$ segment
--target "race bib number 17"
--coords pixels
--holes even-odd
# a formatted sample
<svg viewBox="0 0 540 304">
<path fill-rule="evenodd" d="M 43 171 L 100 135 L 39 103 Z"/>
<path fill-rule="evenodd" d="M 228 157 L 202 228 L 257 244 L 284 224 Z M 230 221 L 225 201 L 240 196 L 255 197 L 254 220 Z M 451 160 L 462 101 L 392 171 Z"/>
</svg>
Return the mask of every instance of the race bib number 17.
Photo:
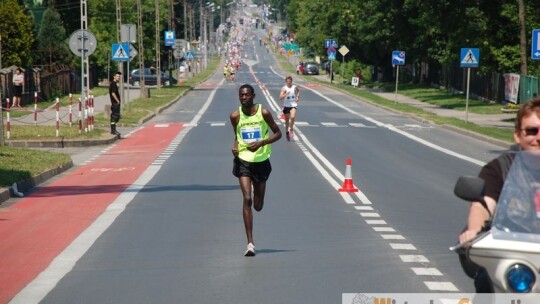
<svg viewBox="0 0 540 304">
<path fill-rule="evenodd" d="M 241 129 L 241 133 L 242 139 L 245 143 L 250 143 L 254 142 L 259 141 L 263 138 L 262 137 L 261 127 L 246 127 Z"/>
</svg>

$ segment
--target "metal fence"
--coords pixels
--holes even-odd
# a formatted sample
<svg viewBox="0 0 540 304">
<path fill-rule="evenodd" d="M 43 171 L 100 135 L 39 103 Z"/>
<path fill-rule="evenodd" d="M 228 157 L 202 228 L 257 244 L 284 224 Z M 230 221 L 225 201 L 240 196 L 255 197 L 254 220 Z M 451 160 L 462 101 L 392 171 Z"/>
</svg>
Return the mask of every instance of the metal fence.
<svg viewBox="0 0 540 304">
<path fill-rule="evenodd" d="M 77 93 L 81 91 L 80 73 L 66 65 L 58 65 L 48 70 L 44 70 L 37 68 L 22 68 L 24 75 L 23 93 L 21 99 L 21 105 L 34 103 L 34 93 L 37 92 L 40 100 L 49 100 L 57 97 L 61 97 L 73 93 Z M 7 98 L 13 99 L 13 77 L 16 66 L 12 66 L 0 70 L 0 100 L 4 103 Z M 97 77 L 90 77 L 90 84 L 92 88 L 97 85 Z M 90 75 L 97 75 L 96 70 L 91 68 Z"/>
<path fill-rule="evenodd" d="M 508 103 L 505 99 L 505 81 L 504 74 L 492 72 L 486 73 L 481 73 L 479 69 L 473 68 L 470 75 L 471 77 L 469 91 L 470 95 L 491 102 L 495 102 L 503 104 Z M 437 63 L 431 63 L 429 73 L 427 73 L 426 81 L 435 85 L 456 90 L 461 92 L 465 92 L 467 88 L 467 69 L 459 67 L 459 65 L 455 65 L 448 67 L 444 67 Z M 519 88 L 519 96 L 518 103 L 521 103 L 531 98 L 539 95 L 540 81 L 539 77 L 534 76 L 520 75 Z"/>
</svg>

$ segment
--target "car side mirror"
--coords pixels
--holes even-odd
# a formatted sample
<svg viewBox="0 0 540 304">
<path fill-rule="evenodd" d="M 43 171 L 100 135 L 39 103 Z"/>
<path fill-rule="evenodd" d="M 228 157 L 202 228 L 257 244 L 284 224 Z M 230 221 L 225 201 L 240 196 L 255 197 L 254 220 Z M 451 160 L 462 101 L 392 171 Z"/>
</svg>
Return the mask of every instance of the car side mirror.
<svg viewBox="0 0 540 304">
<path fill-rule="evenodd" d="M 457 181 L 454 190 L 454 194 L 458 197 L 469 202 L 474 201 L 484 202 L 485 181 L 479 177 L 473 176 L 461 176 Z"/>
</svg>

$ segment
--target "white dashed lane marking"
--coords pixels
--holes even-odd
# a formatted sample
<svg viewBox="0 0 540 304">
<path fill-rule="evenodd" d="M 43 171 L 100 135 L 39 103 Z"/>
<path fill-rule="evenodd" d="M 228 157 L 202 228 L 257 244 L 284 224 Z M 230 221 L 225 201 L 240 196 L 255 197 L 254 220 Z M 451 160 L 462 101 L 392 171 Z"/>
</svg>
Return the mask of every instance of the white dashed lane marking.
<svg viewBox="0 0 540 304">
<path fill-rule="evenodd" d="M 399 256 L 402 261 L 406 263 L 429 263 L 429 261 L 425 256 L 421 255 L 401 255 Z"/>
<path fill-rule="evenodd" d="M 372 225 L 385 225 L 387 224 L 385 220 L 366 220 L 366 223 Z"/>
<path fill-rule="evenodd" d="M 437 276 L 441 276 L 443 275 L 438 269 L 434 268 L 426 268 L 414 267 L 412 268 L 411 268 L 416 275 Z"/>
<path fill-rule="evenodd" d="M 363 217 L 368 217 L 377 218 L 381 216 L 377 213 L 365 212 L 360 212 L 360 215 Z"/>
<path fill-rule="evenodd" d="M 395 250 L 416 250 L 416 248 L 414 245 L 406 243 L 390 243 L 391 248 Z"/>
<path fill-rule="evenodd" d="M 395 232 L 395 229 L 394 229 L 390 227 L 373 227 L 374 231 L 379 232 Z"/>
<path fill-rule="evenodd" d="M 429 289 L 433 291 L 459 291 L 456 286 L 453 283 L 449 282 L 424 282 Z"/>
<path fill-rule="evenodd" d="M 397 234 L 381 234 L 381 237 L 386 240 L 404 240 L 405 238 L 404 236 Z"/>
</svg>

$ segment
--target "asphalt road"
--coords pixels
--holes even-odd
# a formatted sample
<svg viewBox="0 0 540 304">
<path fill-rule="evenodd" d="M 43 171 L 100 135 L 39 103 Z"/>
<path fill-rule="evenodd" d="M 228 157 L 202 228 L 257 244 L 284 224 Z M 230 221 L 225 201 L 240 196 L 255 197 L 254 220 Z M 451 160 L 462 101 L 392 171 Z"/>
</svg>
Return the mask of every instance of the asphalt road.
<svg viewBox="0 0 540 304">
<path fill-rule="evenodd" d="M 453 186 L 458 176 L 477 173 L 481 165 L 502 151 L 499 147 L 386 111 L 324 87 L 300 81 L 302 96 L 298 112 L 296 135 L 292 141 L 281 140 L 273 144 L 272 164 L 273 170 L 268 184 L 264 210 L 254 215 L 254 236 L 258 255 L 251 258 L 242 256 L 246 244 L 241 211 L 241 195 L 237 180 L 231 175 L 233 133 L 228 117 L 238 106 L 238 87 L 245 82 L 256 87 L 256 100 L 272 111 L 277 120 L 280 104 L 277 97 L 285 76 L 264 48 L 250 41 L 245 46 L 246 59 L 234 82 L 224 81 L 219 73 L 195 89 L 143 128 L 179 125 L 185 126 L 149 167 L 153 173 L 143 182 L 137 179 L 137 192 L 128 187 L 116 201 L 126 200 L 126 206 L 80 257 L 64 276 L 55 275 L 51 290 L 30 298 L 44 303 L 340 303 L 343 293 L 468 292 L 473 292 L 472 281 L 462 273 L 456 255 L 448 251 L 464 224 L 468 205 L 453 196 Z M 360 193 L 340 193 L 347 158 L 352 158 L 352 177 Z M 148 136 L 139 140 L 139 149 L 163 138 Z"/>
</svg>

